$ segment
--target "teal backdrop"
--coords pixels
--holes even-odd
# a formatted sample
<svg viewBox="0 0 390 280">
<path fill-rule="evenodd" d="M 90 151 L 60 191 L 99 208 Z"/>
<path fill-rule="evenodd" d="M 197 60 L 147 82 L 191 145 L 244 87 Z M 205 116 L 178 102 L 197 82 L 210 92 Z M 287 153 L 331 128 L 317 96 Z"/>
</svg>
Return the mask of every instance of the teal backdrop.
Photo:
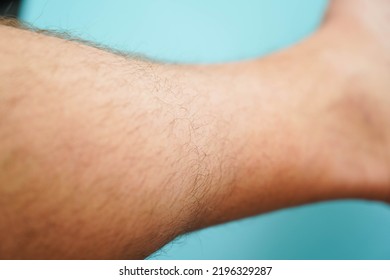
<svg viewBox="0 0 390 280">
<path fill-rule="evenodd" d="M 163 61 L 189 63 L 208 63 L 230 61 L 261 56 L 293 44 L 309 35 L 317 28 L 326 9 L 327 0 L 145 0 L 25 0 L 22 6 L 21 19 L 39 28 L 66 31 L 73 35 L 124 51 L 140 54 Z M 386 204 L 351 200 L 323 203 L 284 210 L 206 229 L 180 237 L 151 256 L 150 259 L 390 259 L 390 209 Z"/>
</svg>

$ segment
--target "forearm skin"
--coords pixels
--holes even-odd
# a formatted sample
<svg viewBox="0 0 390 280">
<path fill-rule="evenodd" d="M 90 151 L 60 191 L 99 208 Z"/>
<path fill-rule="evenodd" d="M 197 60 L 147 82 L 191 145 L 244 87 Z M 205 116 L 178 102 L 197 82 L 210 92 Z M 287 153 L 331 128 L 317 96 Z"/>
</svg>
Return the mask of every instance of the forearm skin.
<svg viewBox="0 0 390 280">
<path fill-rule="evenodd" d="M 143 258 L 179 234 L 210 225 L 286 207 L 322 200 L 352 197 L 384 200 L 387 194 L 383 187 L 388 183 L 387 166 L 375 157 L 367 163 L 352 145 L 364 145 L 366 140 L 348 143 L 337 133 L 355 136 L 361 127 L 339 126 L 338 113 L 359 119 L 360 110 L 336 109 L 337 113 L 324 113 L 335 104 L 339 104 L 348 76 L 334 71 L 321 46 L 325 32 L 293 48 L 262 60 L 211 66 L 180 66 L 159 64 L 117 55 L 77 43 L 0 25 L 0 53 L 0 239 L 0 257 L 6 258 Z M 354 176 L 358 170 L 363 176 Z"/>
</svg>

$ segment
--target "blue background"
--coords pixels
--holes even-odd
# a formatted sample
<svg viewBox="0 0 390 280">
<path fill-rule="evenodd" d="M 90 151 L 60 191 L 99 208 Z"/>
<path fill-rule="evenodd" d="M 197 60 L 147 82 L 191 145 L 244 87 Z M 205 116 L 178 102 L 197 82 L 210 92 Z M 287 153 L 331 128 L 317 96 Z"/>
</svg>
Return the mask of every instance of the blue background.
<svg viewBox="0 0 390 280">
<path fill-rule="evenodd" d="M 307 36 L 317 28 L 326 9 L 327 0 L 191 0 L 114 0 L 110 1 L 98 0 L 25 0 L 22 6 L 21 18 L 36 27 L 69 32 L 75 36 L 93 41 L 119 50 L 142 54 L 152 58 L 165 61 L 189 63 L 203 63 L 220 62 L 251 58 L 264 55 L 295 43 Z M 152 255 L 150 259 L 390 259 L 390 208 L 385 204 L 360 201 L 341 201 L 317 204 L 280 211 L 203 230 L 179 238 Z"/>
</svg>

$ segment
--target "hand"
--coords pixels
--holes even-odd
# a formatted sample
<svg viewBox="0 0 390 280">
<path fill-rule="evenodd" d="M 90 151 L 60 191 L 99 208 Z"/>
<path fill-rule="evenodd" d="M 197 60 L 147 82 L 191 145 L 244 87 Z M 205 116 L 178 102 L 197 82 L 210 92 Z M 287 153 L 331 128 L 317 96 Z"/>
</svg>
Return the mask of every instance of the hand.
<svg viewBox="0 0 390 280">
<path fill-rule="evenodd" d="M 344 187 L 359 189 L 363 198 L 379 199 L 390 202 L 390 34 L 390 2 L 385 0 L 372 1 L 366 0 L 334 0 L 331 4 L 325 23 L 316 36 L 322 37 L 324 49 L 322 53 L 322 59 L 329 64 L 336 77 L 330 83 L 340 83 L 342 90 L 338 91 L 328 92 L 323 103 L 312 109 L 324 112 L 321 122 L 329 134 L 328 142 L 323 145 L 331 144 L 331 148 L 328 152 L 334 156 L 334 175 Z M 314 96 L 311 104 L 316 104 Z M 337 76 L 342 77 L 341 81 Z"/>
</svg>

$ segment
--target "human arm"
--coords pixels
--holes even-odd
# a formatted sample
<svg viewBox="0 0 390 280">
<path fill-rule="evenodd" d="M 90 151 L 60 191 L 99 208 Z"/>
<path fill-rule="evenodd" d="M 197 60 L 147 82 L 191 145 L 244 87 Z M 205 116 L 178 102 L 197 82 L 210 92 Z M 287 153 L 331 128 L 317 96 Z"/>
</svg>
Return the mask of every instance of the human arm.
<svg viewBox="0 0 390 280">
<path fill-rule="evenodd" d="M 341 43 L 344 33 L 325 27 L 310 39 L 291 49 L 260 60 L 215 66 L 164 65 L 116 55 L 80 44 L 8 27 L 0 27 L 1 40 L 0 91 L 0 217 L 1 256 L 5 258 L 143 258 L 179 234 L 210 225 L 290 206 L 322 200 L 349 197 L 385 200 L 388 196 L 388 147 L 386 134 L 379 135 L 389 122 L 385 112 L 388 107 L 381 93 L 386 90 L 385 79 L 368 76 L 372 59 L 359 60 L 361 52 L 352 41 Z M 373 97 L 362 90 L 374 85 L 378 87 Z M 344 58 L 349 64 L 341 63 Z"/>
</svg>

